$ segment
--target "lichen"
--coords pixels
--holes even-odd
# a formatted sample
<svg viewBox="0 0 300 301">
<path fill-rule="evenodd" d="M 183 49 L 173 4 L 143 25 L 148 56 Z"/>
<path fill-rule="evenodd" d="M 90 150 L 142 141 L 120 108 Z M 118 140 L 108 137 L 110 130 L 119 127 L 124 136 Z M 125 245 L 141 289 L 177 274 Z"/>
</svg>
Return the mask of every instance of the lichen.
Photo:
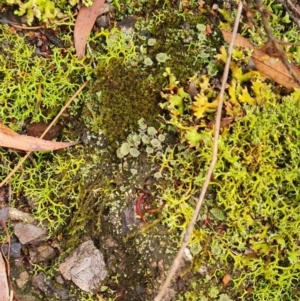
<svg viewBox="0 0 300 301">
<path fill-rule="evenodd" d="M 25 1 L 17 0 L 1 0 L 1 3 L 9 5 L 17 5 L 18 9 L 14 11 L 16 15 L 22 16 L 26 14 L 28 24 L 32 23 L 35 17 L 39 20 L 43 22 L 48 23 L 52 21 L 56 18 L 60 18 L 64 17 L 67 12 L 68 14 L 68 7 L 74 6 L 79 3 L 88 6 L 92 6 L 92 0 L 68 0 L 70 1 L 64 0 L 55 1 L 47 0 L 29 0 Z"/>
<path fill-rule="evenodd" d="M 157 105 L 160 98 L 159 91 L 166 81 L 162 74 L 165 67 L 171 67 L 173 72 L 185 81 L 201 69 L 206 67 L 211 71 L 215 65 L 215 60 L 211 60 L 211 54 L 216 52 L 215 44 L 221 41 L 217 33 L 208 38 L 201 29 L 205 28 L 205 18 L 200 14 L 191 15 L 183 13 L 177 14 L 171 14 L 167 11 L 174 8 L 169 4 L 160 5 L 156 4 L 160 8 L 155 11 L 147 11 L 147 18 L 138 18 L 134 29 L 118 29 L 114 27 L 111 31 L 101 31 L 97 36 L 104 37 L 103 44 L 96 55 L 99 62 L 97 69 L 97 81 L 94 86 L 93 91 L 99 96 L 97 102 L 92 100 L 93 113 L 96 117 L 95 121 L 96 127 L 100 127 L 105 133 L 110 143 L 115 149 L 119 142 L 125 140 L 130 131 L 135 130 L 139 119 L 144 118 L 151 126 L 160 111 Z M 158 16 L 163 27 L 152 21 Z M 204 58 L 198 58 L 199 51 L 208 55 Z M 189 22 L 189 28 L 183 27 Z M 147 45 L 151 40 L 151 46 Z M 155 38 L 156 43 L 152 43 Z"/>
</svg>

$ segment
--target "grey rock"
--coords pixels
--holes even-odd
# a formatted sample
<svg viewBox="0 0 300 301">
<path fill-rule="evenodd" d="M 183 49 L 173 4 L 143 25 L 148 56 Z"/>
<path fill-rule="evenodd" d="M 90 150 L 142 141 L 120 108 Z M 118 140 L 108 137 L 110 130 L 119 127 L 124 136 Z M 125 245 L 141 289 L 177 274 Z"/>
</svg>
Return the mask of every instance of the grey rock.
<svg viewBox="0 0 300 301">
<path fill-rule="evenodd" d="M 0 293 L 1 291 L 0 297 L 0 301 L 8 301 L 9 299 L 9 291 L 7 279 L 6 269 L 5 262 L 0 252 Z"/>
<path fill-rule="evenodd" d="M 65 288 L 59 288 L 54 285 L 53 286 L 53 281 L 49 280 L 46 280 L 45 283 L 50 289 L 51 291 L 55 293 L 59 296 L 60 300 L 65 300 L 69 298 L 69 291 Z"/>
<path fill-rule="evenodd" d="M 95 23 L 98 28 L 108 28 L 109 26 L 109 20 L 107 16 L 103 15 L 102 15 L 98 17 L 97 18 Z"/>
<path fill-rule="evenodd" d="M 0 220 L 2 220 L 3 222 L 7 222 L 6 221 L 8 217 L 9 207 L 4 207 L 0 209 Z"/>
<path fill-rule="evenodd" d="M 34 243 L 39 242 L 45 239 L 46 237 L 46 230 L 31 224 L 27 224 L 22 222 L 21 223 L 17 223 L 14 228 L 14 232 L 15 234 L 18 238 L 22 245 L 23 244 Z"/>
<path fill-rule="evenodd" d="M 10 246 L 10 257 L 17 258 L 21 256 L 21 246 L 23 246 L 19 243 L 11 243 Z M 2 249 L 5 255 L 7 255 L 8 247 L 8 243 L 5 243 L 2 247 Z M 1 247 L 1 243 L 0 245 Z"/>
<path fill-rule="evenodd" d="M 70 280 L 82 290 L 86 292 L 95 292 L 99 289 L 102 282 L 107 275 L 107 271 L 105 265 L 102 253 L 95 247 L 92 240 L 90 240 L 83 243 L 68 256 L 65 260 L 60 266 L 59 269 L 61 273 L 65 279 Z"/>
</svg>

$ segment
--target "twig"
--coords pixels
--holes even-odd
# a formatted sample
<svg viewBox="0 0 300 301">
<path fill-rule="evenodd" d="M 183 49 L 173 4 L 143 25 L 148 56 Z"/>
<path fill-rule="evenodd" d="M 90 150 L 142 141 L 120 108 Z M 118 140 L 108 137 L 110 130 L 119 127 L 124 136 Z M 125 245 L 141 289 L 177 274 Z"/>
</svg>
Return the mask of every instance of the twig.
<svg viewBox="0 0 300 301">
<path fill-rule="evenodd" d="M 300 80 L 293 69 L 292 65 L 288 60 L 285 53 L 281 47 L 279 45 L 273 33 L 268 21 L 267 15 L 263 6 L 263 4 L 261 0 L 256 0 L 255 3 L 256 1 L 257 8 L 261 15 L 262 21 L 263 26 L 268 38 L 268 42 L 271 43 L 277 52 L 279 58 L 287 69 L 297 84 L 300 86 Z"/>
<path fill-rule="evenodd" d="M 4 221 L 0 220 L 0 226 L 2 226 L 5 231 L 6 235 L 6 242 L 2 244 L 1 247 L 0 252 L 1 250 L 1 254 L 5 262 L 6 273 L 7 277 L 7 281 L 9 288 L 9 300 L 12 301 L 14 297 L 14 293 L 11 278 L 11 274 L 9 261 L 10 255 L 10 242 L 11 242 L 9 233 Z M 7 257 L 4 252 L 3 247 L 5 243 L 7 243 Z M 19 300 L 16 296 L 17 300 Z"/>
<path fill-rule="evenodd" d="M 41 138 L 43 138 L 54 124 L 62 114 L 70 105 L 71 103 L 77 96 L 87 85 L 89 82 L 90 81 L 86 81 L 85 83 L 81 85 L 81 86 L 69 100 L 50 124 L 49 125 L 40 137 Z M 0 187 L 2 187 L 12 176 L 20 167 L 29 156 L 30 156 L 31 152 L 27 152 L 25 156 L 21 159 L 15 167 L 6 177 L 0 184 Z"/>
<path fill-rule="evenodd" d="M 216 122 L 214 131 L 213 152 L 212 158 L 209 169 L 206 175 L 205 181 L 198 199 L 197 203 L 192 219 L 189 224 L 186 230 L 183 240 L 182 244 L 173 261 L 168 273 L 167 277 L 161 287 L 154 301 L 160 301 L 166 292 L 167 289 L 170 284 L 172 279 L 180 265 L 184 252 L 184 251 L 187 246 L 196 222 L 212 175 L 215 165 L 217 161 L 218 145 L 218 141 L 223 103 L 224 94 L 229 71 L 230 64 L 231 58 L 234 42 L 237 32 L 242 10 L 243 6 L 241 1 L 239 1 L 233 32 L 232 38 L 228 50 L 228 55 L 222 79 L 222 84 L 216 117 Z"/>
<path fill-rule="evenodd" d="M 293 20 L 298 26 L 300 29 L 300 6 L 298 1 L 298 5 L 296 1 L 295 2 L 294 4 L 291 0 L 277 0 L 275 1 L 283 5 L 287 11 L 288 11 L 290 16 Z"/>
</svg>

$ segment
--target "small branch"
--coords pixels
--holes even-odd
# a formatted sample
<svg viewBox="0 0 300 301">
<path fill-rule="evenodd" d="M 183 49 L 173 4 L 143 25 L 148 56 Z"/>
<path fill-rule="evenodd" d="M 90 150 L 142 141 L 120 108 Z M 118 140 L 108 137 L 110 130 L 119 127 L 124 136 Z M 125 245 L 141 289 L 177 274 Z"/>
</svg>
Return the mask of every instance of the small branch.
<svg viewBox="0 0 300 301">
<path fill-rule="evenodd" d="M 298 3 L 295 1 L 295 5 L 291 0 L 277 0 L 275 1 L 283 5 L 289 14 L 290 16 L 293 20 L 298 26 L 300 29 L 300 3 L 296 4 Z"/>
<path fill-rule="evenodd" d="M 87 85 L 89 82 L 90 81 L 86 81 L 85 83 L 81 85 L 81 86 L 69 100 L 50 124 L 43 133 L 40 137 L 41 138 L 43 138 L 50 129 L 55 123 L 65 110 L 69 107 L 71 103 L 78 95 Z M 6 177 L 0 184 L 0 187 L 7 183 L 7 182 L 16 172 L 29 156 L 30 156 L 31 152 L 27 152 L 25 156 L 21 159 L 15 167 Z"/>
<path fill-rule="evenodd" d="M 220 131 L 221 116 L 225 89 L 228 76 L 231 58 L 234 42 L 237 32 L 242 10 L 243 6 L 241 1 L 239 1 L 233 32 L 232 39 L 228 49 L 228 55 L 222 79 L 222 84 L 216 117 L 216 122 L 214 131 L 213 152 L 212 158 L 209 169 L 206 175 L 205 181 L 203 185 L 202 190 L 199 196 L 195 210 L 192 219 L 189 224 L 184 236 L 182 244 L 179 250 L 174 259 L 171 267 L 166 278 L 157 295 L 153 301 L 161 301 L 166 292 L 167 289 L 170 284 L 172 279 L 179 267 L 184 253 L 184 251 L 187 246 L 193 230 L 201 208 L 215 165 L 217 161 L 219 131 Z"/>
<path fill-rule="evenodd" d="M 292 65 L 288 60 L 285 53 L 281 47 L 280 47 L 278 42 L 273 33 L 268 21 L 267 14 L 264 9 L 263 4 L 261 0 L 255 0 L 257 7 L 257 8 L 261 15 L 262 21 L 262 23 L 268 38 L 268 42 L 273 46 L 277 53 L 279 58 L 287 69 L 297 84 L 300 86 L 300 80 L 293 69 Z"/>
</svg>

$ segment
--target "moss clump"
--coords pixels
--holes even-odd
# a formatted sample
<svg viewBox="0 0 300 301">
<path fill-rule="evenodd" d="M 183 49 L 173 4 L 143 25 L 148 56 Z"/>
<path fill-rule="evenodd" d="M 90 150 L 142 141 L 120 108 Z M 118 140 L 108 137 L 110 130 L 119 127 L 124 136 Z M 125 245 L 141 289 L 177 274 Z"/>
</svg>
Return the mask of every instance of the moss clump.
<svg viewBox="0 0 300 301">
<path fill-rule="evenodd" d="M 135 67 L 130 67 L 126 68 L 121 60 L 113 60 L 108 66 L 105 72 L 103 68 L 98 68 L 98 80 L 95 85 L 95 89 L 101 89 L 101 102 L 100 119 L 101 127 L 105 132 L 110 142 L 125 140 L 129 132 L 136 128 L 138 119 L 144 118 L 148 123 L 152 123 L 159 112 L 157 91 L 151 83 L 147 72 Z"/>
<path fill-rule="evenodd" d="M 215 61 L 211 59 L 212 54 L 216 52 L 214 45 L 220 41 L 218 34 L 207 37 L 205 32 L 207 19 L 201 14 L 177 11 L 170 3 L 162 3 L 158 1 L 155 5 L 156 11 L 145 9 L 146 16 L 138 16 L 134 28 L 126 29 L 113 28 L 110 32 L 102 30 L 97 36 L 103 41 L 95 55 L 99 63 L 97 70 L 97 81 L 94 86 L 93 91 L 100 97 L 95 102 L 90 104 L 91 109 L 96 117 L 95 121 L 101 129 L 103 129 L 110 142 L 125 140 L 129 132 L 136 129 L 137 122 L 140 118 L 144 118 L 148 124 L 152 123 L 160 110 L 157 105 L 159 101 L 161 88 L 166 82 L 163 73 L 166 67 L 170 67 L 174 73 L 184 81 L 206 67 L 209 74 L 216 72 L 216 66 Z M 148 40 L 156 42 L 149 45 Z M 98 41 L 93 38 L 93 43 Z"/>
</svg>

